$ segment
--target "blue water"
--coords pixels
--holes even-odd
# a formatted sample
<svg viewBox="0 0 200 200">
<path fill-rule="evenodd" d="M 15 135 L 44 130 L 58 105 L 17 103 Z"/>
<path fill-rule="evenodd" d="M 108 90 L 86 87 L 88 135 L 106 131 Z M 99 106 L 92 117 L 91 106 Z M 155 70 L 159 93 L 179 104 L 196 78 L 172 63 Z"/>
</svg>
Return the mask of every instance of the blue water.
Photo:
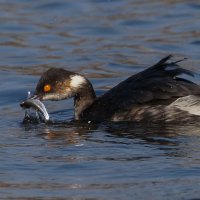
<svg viewBox="0 0 200 200">
<path fill-rule="evenodd" d="M 99 199 L 188 199 L 200 199 L 200 126 L 198 122 L 186 125 L 134 124 L 119 123 L 111 124 L 90 124 L 68 123 L 73 115 L 73 101 L 44 102 L 52 119 L 58 123 L 52 124 L 22 124 L 24 113 L 18 104 L 26 98 L 27 90 L 33 92 L 36 84 L 42 72 L 52 67 L 60 67 L 84 74 L 92 83 L 99 96 L 130 75 L 140 71 L 153 64 L 166 55 L 173 54 L 175 60 L 185 57 L 189 58 L 180 65 L 200 73 L 200 59 L 199 55 L 200 39 L 200 3 L 196 1 L 165 0 L 161 1 L 133 0 L 86 0 L 80 1 L 66 0 L 33 1 L 21 0 L 1 0 L 0 6 L 0 131 L 0 199 L 36 199 L 40 200 L 67 199 L 74 200 Z M 199 76 L 196 81 L 200 82 Z"/>
</svg>

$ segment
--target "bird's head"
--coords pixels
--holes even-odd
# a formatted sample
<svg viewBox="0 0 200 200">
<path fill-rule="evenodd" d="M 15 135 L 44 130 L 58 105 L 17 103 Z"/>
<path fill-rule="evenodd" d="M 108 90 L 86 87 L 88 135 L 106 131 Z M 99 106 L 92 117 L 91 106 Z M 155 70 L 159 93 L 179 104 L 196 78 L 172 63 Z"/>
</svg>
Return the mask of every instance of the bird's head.
<svg viewBox="0 0 200 200">
<path fill-rule="evenodd" d="M 81 91 L 87 84 L 87 79 L 83 76 L 73 72 L 62 69 L 52 68 L 50 69 L 44 73 L 42 75 L 38 82 L 35 90 L 34 97 L 39 99 L 42 100 L 60 100 L 67 99 L 73 97 Z"/>
</svg>

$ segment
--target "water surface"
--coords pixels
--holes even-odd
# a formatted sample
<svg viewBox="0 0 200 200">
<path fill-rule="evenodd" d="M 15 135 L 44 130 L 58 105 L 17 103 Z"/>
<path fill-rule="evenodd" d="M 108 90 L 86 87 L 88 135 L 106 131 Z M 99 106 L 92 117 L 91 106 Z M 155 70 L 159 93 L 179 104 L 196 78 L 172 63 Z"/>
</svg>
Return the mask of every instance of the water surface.
<svg viewBox="0 0 200 200">
<path fill-rule="evenodd" d="M 115 123 L 105 124 L 90 124 L 68 123 L 73 115 L 73 101 L 49 102 L 45 103 L 53 119 L 59 123 L 54 124 L 21 124 L 24 114 L 18 104 L 25 98 L 28 90 L 33 91 L 41 73 L 52 67 L 60 67 L 82 73 L 90 79 L 98 95 L 102 94 L 107 90 L 130 75 L 140 71 L 153 64 L 163 57 L 169 54 L 174 54 L 176 59 L 185 57 L 190 58 L 180 64 L 185 68 L 200 72 L 199 48 L 200 44 L 200 4 L 196 1 L 165 0 L 161 1 L 133 0 L 101 0 L 67 1 L 61 0 L 53 1 L 1 0 L 0 5 L 0 96 L 0 129 L 0 199 L 71 199 L 75 200 L 92 199 L 198 199 L 200 195 L 200 127 L 198 123 L 184 125 L 134 124 Z M 196 81 L 200 82 L 198 76 Z"/>
</svg>

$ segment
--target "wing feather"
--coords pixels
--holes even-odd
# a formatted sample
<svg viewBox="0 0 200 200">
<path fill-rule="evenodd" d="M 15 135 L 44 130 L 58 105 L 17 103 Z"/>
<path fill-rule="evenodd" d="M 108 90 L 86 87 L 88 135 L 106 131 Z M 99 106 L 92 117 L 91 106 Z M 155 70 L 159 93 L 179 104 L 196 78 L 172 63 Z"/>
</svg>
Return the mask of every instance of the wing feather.
<svg viewBox="0 0 200 200">
<path fill-rule="evenodd" d="M 105 114 L 110 113 L 110 117 L 111 116 L 116 113 L 121 112 L 124 110 L 133 110 L 134 106 L 151 105 L 151 104 L 156 105 L 156 104 L 163 105 L 167 105 L 169 104 L 178 98 L 189 95 L 200 95 L 200 87 L 196 84 L 188 80 L 183 78 L 179 78 L 178 76 L 184 74 L 191 76 L 193 76 L 193 72 L 179 67 L 178 64 L 181 60 L 174 62 L 169 62 L 169 59 L 173 56 L 169 55 L 159 61 L 159 62 L 143 71 L 130 77 L 113 88 L 97 99 L 90 108 L 86 112 L 94 113 L 94 116 L 98 115 L 103 117 Z"/>
</svg>

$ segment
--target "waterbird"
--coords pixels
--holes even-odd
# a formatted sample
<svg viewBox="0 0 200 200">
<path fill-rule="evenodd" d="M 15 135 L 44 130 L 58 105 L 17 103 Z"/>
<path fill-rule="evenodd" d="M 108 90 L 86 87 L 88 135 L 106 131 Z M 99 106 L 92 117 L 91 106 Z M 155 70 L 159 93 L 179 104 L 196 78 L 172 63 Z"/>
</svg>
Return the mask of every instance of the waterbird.
<svg viewBox="0 0 200 200">
<path fill-rule="evenodd" d="M 185 75 L 194 76 L 194 72 L 180 67 L 178 64 L 185 59 L 171 62 L 172 55 L 168 55 L 152 66 L 138 73 L 131 76 L 114 87 L 101 96 L 97 97 L 90 81 L 84 76 L 80 74 L 60 68 L 51 68 L 43 73 L 37 84 L 34 95 L 21 103 L 21 107 L 27 107 L 27 101 L 29 105 L 37 103 L 36 99 L 40 101 L 51 100 L 57 101 L 65 99 L 74 98 L 74 120 L 93 122 L 112 121 L 132 121 L 139 122 L 143 121 L 154 122 L 165 121 L 163 122 L 184 121 L 186 122 L 190 119 L 200 116 L 200 86 L 186 78 L 181 77 L 181 75 Z M 46 116 L 46 110 L 41 107 L 40 111 Z"/>
</svg>

